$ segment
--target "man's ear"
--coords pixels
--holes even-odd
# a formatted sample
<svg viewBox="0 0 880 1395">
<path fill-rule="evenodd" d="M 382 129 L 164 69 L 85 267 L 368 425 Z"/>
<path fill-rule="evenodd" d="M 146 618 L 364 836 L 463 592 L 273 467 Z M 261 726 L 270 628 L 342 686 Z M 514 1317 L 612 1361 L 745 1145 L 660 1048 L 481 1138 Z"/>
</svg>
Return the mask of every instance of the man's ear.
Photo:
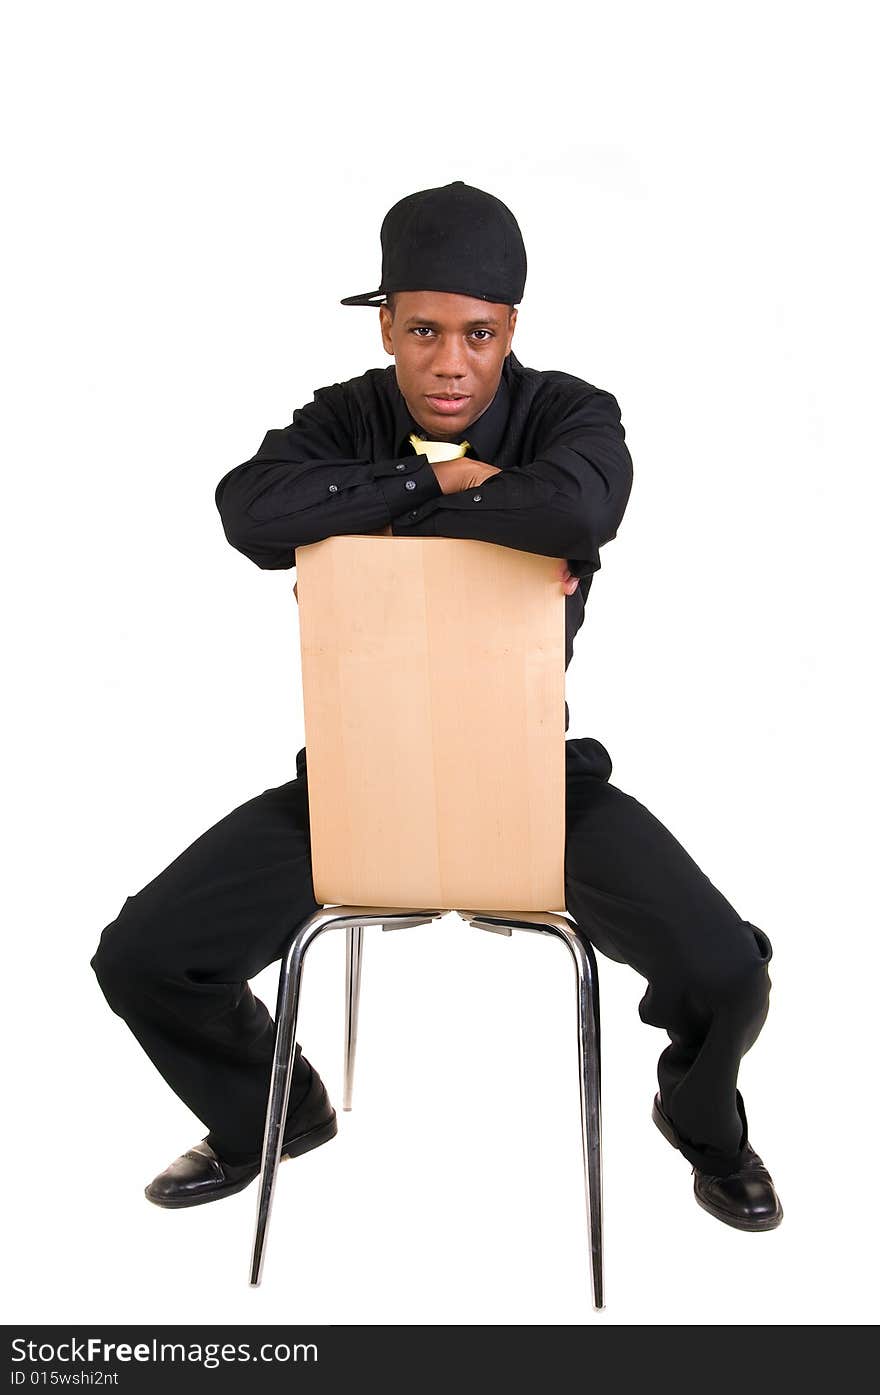
<svg viewBox="0 0 880 1395">
<path fill-rule="evenodd" d="M 507 344 L 504 357 L 508 356 L 511 350 L 511 346 L 518 313 L 518 310 L 515 306 L 509 316 L 508 329 L 507 331 L 508 335 Z"/>
<path fill-rule="evenodd" d="M 393 356 L 394 350 L 391 335 L 392 314 L 389 308 L 383 305 L 379 307 L 380 327 L 383 345 L 387 353 Z"/>
</svg>

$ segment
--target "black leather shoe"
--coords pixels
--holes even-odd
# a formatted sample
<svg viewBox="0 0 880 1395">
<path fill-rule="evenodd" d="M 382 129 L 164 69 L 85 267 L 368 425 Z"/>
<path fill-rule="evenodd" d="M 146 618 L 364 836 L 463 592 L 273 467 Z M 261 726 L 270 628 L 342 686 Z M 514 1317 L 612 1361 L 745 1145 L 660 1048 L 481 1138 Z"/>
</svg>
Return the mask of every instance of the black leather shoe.
<svg viewBox="0 0 880 1395">
<path fill-rule="evenodd" d="M 743 1166 L 734 1173 L 720 1178 L 693 1166 L 695 1198 L 701 1207 L 716 1218 L 738 1229 L 749 1231 L 764 1231 L 776 1228 L 783 1218 L 783 1211 L 769 1172 L 751 1145 L 747 1145 Z M 659 1093 L 655 1096 L 652 1112 L 653 1122 L 674 1147 L 679 1148 L 679 1138 L 674 1126 L 662 1109 Z"/>
<path fill-rule="evenodd" d="M 261 1156 L 236 1165 L 225 1162 L 206 1140 L 202 1140 L 172 1163 L 145 1188 L 145 1197 L 156 1205 L 168 1208 L 180 1208 L 210 1202 L 241 1191 L 260 1173 Z M 282 1147 L 282 1159 L 298 1156 L 331 1139 L 337 1132 L 337 1118 L 324 1086 L 316 1070 L 310 1066 L 311 1078 L 308 1092 L 293 1114 L 293 1131 Z"/>
</svg>

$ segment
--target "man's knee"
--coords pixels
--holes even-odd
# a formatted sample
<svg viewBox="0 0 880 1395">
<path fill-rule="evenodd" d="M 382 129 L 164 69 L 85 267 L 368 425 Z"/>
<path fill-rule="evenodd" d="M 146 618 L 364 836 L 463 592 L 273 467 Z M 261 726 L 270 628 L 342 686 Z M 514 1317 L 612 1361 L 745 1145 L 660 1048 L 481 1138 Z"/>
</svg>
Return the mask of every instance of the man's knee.
<svg viewBox="0 0 880 1395">
<path fill-rule="evenodd" d="M 692 961 L 688 980 L 688 992 L 707 1011 L 723 1010 L 758 1029 L 768 1015 L 771 982 L 768 970 L 773 948 L 765 931 L 743 920 L 735 933 L 719 936 L 708 953 Z"/>
<path fill-rule="evenodd" d="M 705 1029 L 718 1014 L 740 1023 L 744 1039 L 753 1041 L 768 1014 L 771 983 L 767 967 L 773 952 L 769 938 L 764 931 L 743 920 L 737 927 L 726 926 L 713 934 L 701 929 L 700 935 L 688 945 L 681 944 L 680 953 L 665 960 L 663 970 L 653 977 L 639 1009 L 643 1020 L 653 1025 L 680 1026 L 701 1022 Z"/>
<path fill-rule="evenodd" d="M 121 1012 L 135 986 L 143 983 L 143 959 L 139 950 L 144 935 L 140 916 L 131 909 L 134 898 L 128 897 L 116 919 L 108 924 L 102 932 L 99 943 L 90 963 L 106 999 L 115 1012 Z"/>
</svg>

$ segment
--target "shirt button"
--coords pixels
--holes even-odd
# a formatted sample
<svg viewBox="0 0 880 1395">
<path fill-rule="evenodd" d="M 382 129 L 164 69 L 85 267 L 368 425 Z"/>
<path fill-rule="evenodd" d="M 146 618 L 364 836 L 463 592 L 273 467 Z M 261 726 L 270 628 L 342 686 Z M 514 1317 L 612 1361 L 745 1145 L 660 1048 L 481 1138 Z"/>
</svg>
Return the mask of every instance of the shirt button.
<svg viewBox="0 0 880 1395">
<path fill-rule="evenodd" d="M 482 495 L 478 493 L 473 496 L 472 495 L 473 501 L 480 501 L 482 496 L 480 496 Z"/>
<path fill-rule="evenodd" d="M 328 488 L 329 492 L 338 492 L 338 486 L 334 484 L 330 484 Z"/>
<path fill-rule="evenodd" d="M 409 514 L 410 519 L 411 518 L 416 518 L 418 513 L 418 510 L 412 510 Z"/>
<path fill-rule="evenodd" d="M 406 465 L 403 463 L 399 463 L 395 466 L 398 471 L 402 471 L 406 469 Z"/>
<path fill-rule="evenodd" d="M 416 481 L 412 480 L 407 480 L 405 483 L 405 487 L 408 491 L 416 488 Z"/>
</svg>

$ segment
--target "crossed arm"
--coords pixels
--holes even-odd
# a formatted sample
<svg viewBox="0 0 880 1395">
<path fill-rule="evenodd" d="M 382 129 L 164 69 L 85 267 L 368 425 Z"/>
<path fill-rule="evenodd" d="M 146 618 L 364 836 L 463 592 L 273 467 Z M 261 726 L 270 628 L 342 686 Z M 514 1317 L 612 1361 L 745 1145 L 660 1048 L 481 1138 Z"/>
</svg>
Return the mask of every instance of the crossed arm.
<svg viewBox="0 0 880 1395">
<path fill-rule="evenodd" d="M 502 468 L 474 459 L 429 463 L 426 457 L 374 458 L 369 443 L 355 428 L 343 384 L 316 390 L 314 402 L 296 411 L 288 428 L 268 431 L 256 456 L 227 472 L 214 492 L 227 540 L 263 570 L 294 567 L 297 547 L 340 534 L 470 537 L 567 561 L 559 576 L 567 595 L 575 592 L 578 580 L 599 569 L 599 548 L 616 535 L 632 485 L 632 465 L 615 397 L 606 391 L 565 377 L 544 395 L 521 450 L 525 463 Z"/>
<path fill-rule="evenodd" d="M 456 493 L 480 485 L 493 475 L 500 473 L 498 468 L 480 461 L 463 457 L 454 460 L 434 463 L 432 467 L 444 494 Z M 573 594 L 578 585 L 578 578 L 570 572 L 567 562 L 563 559 L 560 563 L 560 579 L 565 596 Z M 376 535 L 393 536 L 391 523 L 376 531 Z M 294 583 L 293 592 L 298 604 L 297 585 Z"/>
</svg>

